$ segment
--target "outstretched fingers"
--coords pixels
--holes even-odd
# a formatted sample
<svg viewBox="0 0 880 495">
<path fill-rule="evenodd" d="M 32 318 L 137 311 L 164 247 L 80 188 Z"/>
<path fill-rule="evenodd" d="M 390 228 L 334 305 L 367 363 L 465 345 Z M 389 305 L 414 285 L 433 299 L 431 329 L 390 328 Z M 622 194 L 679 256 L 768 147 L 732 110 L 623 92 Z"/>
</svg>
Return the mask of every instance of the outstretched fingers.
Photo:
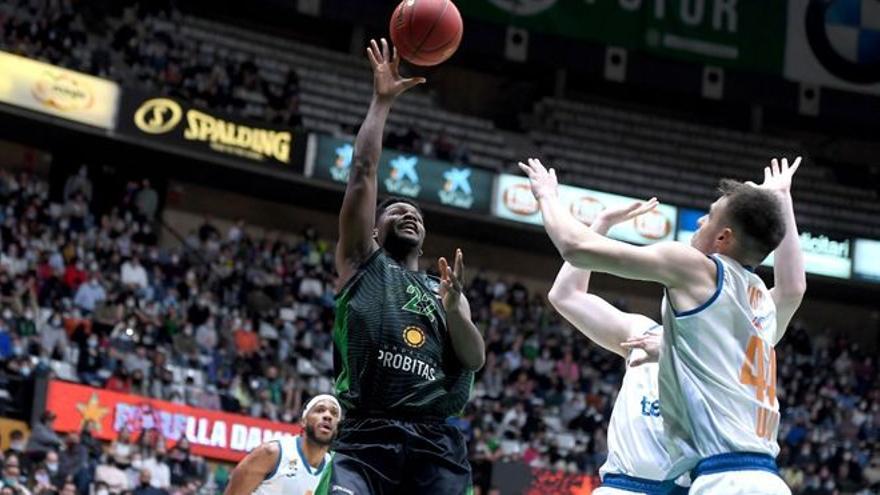
<svg viewBox="0 0 880 495">
<path fill-rule="evenodd" d="M 384 61 L 388 62 L 392 60 L 388 42 L 385 38 L 381 38 L 382 52 L 382 54 Z"/>
<path fill-rule="evenodd" d="M 796 172 L 800 166 L 802 162 L 802 156 L 798 156 L 794 161 L 792 165 L 789 168 L 789 174 L 793 176 Z"/>
</svg>

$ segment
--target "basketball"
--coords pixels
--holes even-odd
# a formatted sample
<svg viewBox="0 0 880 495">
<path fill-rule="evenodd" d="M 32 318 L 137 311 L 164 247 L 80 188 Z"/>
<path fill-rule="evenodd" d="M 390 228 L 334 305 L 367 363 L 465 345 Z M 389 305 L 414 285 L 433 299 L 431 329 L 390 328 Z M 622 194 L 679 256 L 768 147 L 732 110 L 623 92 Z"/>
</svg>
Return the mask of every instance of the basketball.
<svg viewBox="0 0 880 495">
<path fill-rule="evenodd" d="M 421 66 L 432 66 L 440 64 L 450 58 L 458 48 L 463 34 L 463 22 L 458 9 L 451 0 L 403 0 L 396 8 L 390 22 L 390 36 L 401 57 L 413 64 Z"/>
</svg>

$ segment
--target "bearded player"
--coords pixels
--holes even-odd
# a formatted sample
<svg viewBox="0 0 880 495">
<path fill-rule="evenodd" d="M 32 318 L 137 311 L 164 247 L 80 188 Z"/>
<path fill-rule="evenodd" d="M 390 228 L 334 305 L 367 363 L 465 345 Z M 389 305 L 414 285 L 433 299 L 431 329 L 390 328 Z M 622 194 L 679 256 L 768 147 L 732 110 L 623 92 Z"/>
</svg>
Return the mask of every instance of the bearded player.
<svg viewBox="0 0 880 495">
<path fill-rule="evenodd" d="M 601 298 L 588 293 L 591 271 L 577 269 L 566 261 L 558 274 L 548 297 L 555 309 L 588 338 L 600 346 L 626 359 L 626 371 L 612 411 L 608 427 L 608 458 L 600 470 L 601 486 L 592 493 L 598 495 L 631 494 L 667 495 L 687 493 L 687 489 L 666 478 L 670 465 L 670 458 L 663 441 L 663 429 L 658 396 L 658 366 L 653 355 L 659 349 L 662 332 L 661 325 L 643 315 L 622 312 Z M 589 228 L 603 236 L 615 225 L 631 220 L 656 208 L 657 200 L 653 198 L 646 203 L 635 203 L 625 208 L 603 210 Z M 643 349 L 626 349 L 620 344 L 632 338 L 644 336 L 644 347 L 653 342 L 650 359 Z"/>
<path fill-rule="evenodd" d="M 464 436 L 453 426 L 444 423 L 447 417 L 460 413 L 468 399 L 475 373 L 484 363 L 484 340 L 471 320 L 469 304 L 462 292 L 463 263 L 461 250 L 456 252 L 453 270 L 444 258 L 439 259 L 440 280 L 432 279 L 418 269 L 426 230 L 420 208 L 409 200 L 393 198 L 377 206 L 377 172 L 385 123 L 395 98 L 425 79 L 403 79 L 398 72 L 399 59 L 383 38 L 380 46 L 373 40 L 367 51 L 374 75 L 374 94 L 369 110 L 357 136 L 349 179 L 341 210 L 336 265 L 340 277 L 334 329 L 337 380 L 336 389 L 346 416 L 336 445 L 334 460 L 317 493 L 354 495 L 402 493 L 437 494 L 464 494 L 471 483 Z"/>
<path fill-rule="evenodd" d="M 533 193 L 539 202 L 547 232 L 566 261 L 579 268 L 597 270 L 627 278 L 662 283 L 666 289 L 662 309 L 664 332 L 659 374 L 661 411 L 672 463 L 667 479 L 691 471 L 692 494 L 790 494 L 777 469 L 779 406 L 776 396 L 776 365 L 774 348 L 801 302 L 807 286 L 790 192 L 791 180 L 801 161 L 799 157 L 790 167 L 787 159 L 773 160 L 761 185 L 722 180 L 720 198 L 712 204 L 709 214 L 701 219 L 690 246 L 671 242 L 639 247 L 617 242 L 585 229 L 559 204 L 555 171 L 547 171 L 538 159 L 520 165 L 530 178 Z M 775 249 L 774 289 L 769 290 L 753 270 Z M 635 338 L 626 347 L 639 347 L 641 339 Z"/>
<path fill-rule="evenodd" d="M 335 397 L 325 394 L 316 396 L 307 403 L 302 414 L 301 424 L 303 428 L 303 434 L 296 437 L 286 437 L 262 444 L 249 453 L 235 468 L 225 491 L 225 495 L 309 495 L 313 494 L 327 465 L 332 458 L 330 446 L 337 433 L 337 428 L 341 415 L 341 406 Z"/>
</svg>

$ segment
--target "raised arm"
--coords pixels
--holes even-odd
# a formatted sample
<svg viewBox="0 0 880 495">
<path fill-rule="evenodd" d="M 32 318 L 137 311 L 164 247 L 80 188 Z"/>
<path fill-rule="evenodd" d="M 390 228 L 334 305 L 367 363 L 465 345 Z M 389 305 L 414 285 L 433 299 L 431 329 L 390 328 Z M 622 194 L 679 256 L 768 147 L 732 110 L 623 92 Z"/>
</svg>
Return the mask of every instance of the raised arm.
<svg viewBox="0 0 880 495">
<path fill-rule="evenodd" d="M 557 276 L 548 297 L 554 308 L 583 334 L 598 345 L 623 357 L 627 357 L 629 351 L 620 345 L 632 337 L 638 336 L 658 325 L 652 320 L 642 315 L 627 313 L 619 310 L 600 297 L 588 293 L 591 271 L 576 268 L 566 261 Z M 637 202 L 625 208 L 604 210 L 592 224 L 591 229 L 600 235 L 604 235 L 615 225 L 634 218 L 654 209 L 658 205 L 656 197 L 645 203 Z"/>
<path fill-rule="evenodd" d="M 675 306 L 684 310 L 698 306 L 707 300 L 716 290 L 716 267 L 713 261 L 695 248 L 674 242 L 666 242 L 640 247 L 610 239 L 582 226 L 560 203 L 557 191 L 558 185 L 554 169 L 547 170 L 537 159 L 530 159 L 528 165 L 520 163 L 520 167 L 529 177 L 533 193 L 540 206 L 546 231 L 564 259 L 575 267 L 608 273 L 625 278 L 658 282 L 669 288 Z"/>
<path fill-rule="evenodd" d="M 232 472 L 230 480 L 223 495 L 251 495 L 264 480 L 271 475 L 277 465 L 280 454 L 280 444 L 274 440 L 258 446 L 243 459 L 239 463 Z"/>
<path fill-rule="evenodd" d="M 803 255 L 801 249 L 791 193 L 792 180 L 803 159 L 798 156 L 790 166 L 786 158 L 779 160 L 773 159 L 770 166 L 765 168 L 764 182 L 759 187 L 768 189 L 776 193 L 782 207 L 785 218 L 786 230 L 783 240 L 774 252 L 774 286 L 770 291 L 777 309 L 777 342 L 782 338 L 789 323 L 802 301 L 806 288 L 806 278 Z"/>
<path fill-rule="evenodd" d="M 339 240 L 336 252 L 336 264 L 341 286 L 353 275 L 361 263 L 378 248 L 373 236 L 378 189 L 377 178 L 377 168 L 382 149 L 382 143 L 385 124 L 395 98 L 413 86 L 426 82 L 423 78 L 402 78 L 399 73 L 399 58 L 396 49 L 390 50 L 387 41 L 383 38 L 380 46 L 373 39 L 367 51 L 374 75 L 374 93 L 368 112 L 356 138 L 349 178 L 339 218 Z"/>
</svg>

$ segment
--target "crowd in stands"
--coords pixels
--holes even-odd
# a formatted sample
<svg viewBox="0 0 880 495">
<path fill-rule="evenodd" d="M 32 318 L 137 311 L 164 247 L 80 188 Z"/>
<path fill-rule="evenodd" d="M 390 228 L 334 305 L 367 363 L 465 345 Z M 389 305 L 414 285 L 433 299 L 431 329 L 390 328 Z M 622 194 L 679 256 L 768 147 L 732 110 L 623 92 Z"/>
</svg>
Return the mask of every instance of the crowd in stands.
<svg viewBox="0 0 880 495">
<path fill-rule="evenodd" d="M 69 0 L 13 0 L 0 9 L 0 50 L 118 81 L 124 86 L 181 98 L 203 107 L 274 124 L 297 128 L 304 124 L 299 109 L 300 82 L 296 71 L 290 68 L 283 82 L 269 81 L 262 77 L 253 60 L 232 55 L 209 44 L 191 40 L 180 36 L 182 15 L 168 3 L 135 1 L 113 2 L 105 6 L 90 8 L 89 3 Z M 453 142 L 445 131 L 429 135 L 412 127 L 389 136 L 387 147 L 449 161 L 465 163 L 469 159 L 465 143 Z M 340 133 L 353 137 L 357 129 L 340 129 Z"/>
<path fill-rule="evenodd" d="M 209 218 L 177 248 L 160 249 L 151 217 L 156 212 L 149 182 L 132 183 L 118 208 L 98 214 L 89 208 L 87 198 L 94 194 L 87 173 L 81 171 L 66 182 L 61 203 L 50 203 L 47 183 L 37 177 L 0 171 L 0 357 L 3 375 L 25 378 L 42 373 L 115 391 L 143 395 L 206 409 L 216 409 L 285 422 L 296 421 L 304 399 L 332 389 L 331 334 L 335 280 L 331 245 L 309 228 L 293 239 L 277 234 L 253 239 L 241 220 L 222 233 Z M 520 460 L 534 467 L 595 474 L 607 451 L 606 425 L 624 369 L 622 359 L 591 344 L 551 310 L 542 294 L 532 294 L 520 283 L 477 275 L 467 289 L 475 319 L 487 338 L 487 363 L 478 376 L 473 399 L 462 416 L 452 420 L 468 438 L 477 486 L 488 489 L 494 461 Z M 880 386 L 877 382 L 878 358 L 843 339 L 813 338 L 796 325 L 778 347 L 778 393 L 782 410 L 780 466 L 795 494 L 869 493 L 880 484 Z M 190 453 L 186 441 L 167 447 L 160 437 L 123 438 L 106 447 L 90 436 L 89 429 L 60 438 L 52 431 L 50 413 L 35 426 L 30 439 L 15 438 L 3 461 L 4 483 L 23 494 L 30 492 L 123 493 L 156 490 L 180 493 L 222 488 L 228 476 L 228 466 L 211 467 Z M 66 374 L 60 362 L 75 363 Z"/>
<path fill-rule="evenodd" d="M 16 0 L 5 4 L 0 11 L 0 49 L 34 59 L 115 80 L 126 86 L 178 97 L 204 107 L 290 127 L 301 127 L 302 120 L 299 110 L 299 82 L 296 72 L 290 69 L 284 82 L 268 81 L 261 77 L 253 60 L 243 59 L 216 50 L 180 36 L 181 14 L 167 2 L 113 2 L 97 5 L 69 0 Z"/>
</svg>

